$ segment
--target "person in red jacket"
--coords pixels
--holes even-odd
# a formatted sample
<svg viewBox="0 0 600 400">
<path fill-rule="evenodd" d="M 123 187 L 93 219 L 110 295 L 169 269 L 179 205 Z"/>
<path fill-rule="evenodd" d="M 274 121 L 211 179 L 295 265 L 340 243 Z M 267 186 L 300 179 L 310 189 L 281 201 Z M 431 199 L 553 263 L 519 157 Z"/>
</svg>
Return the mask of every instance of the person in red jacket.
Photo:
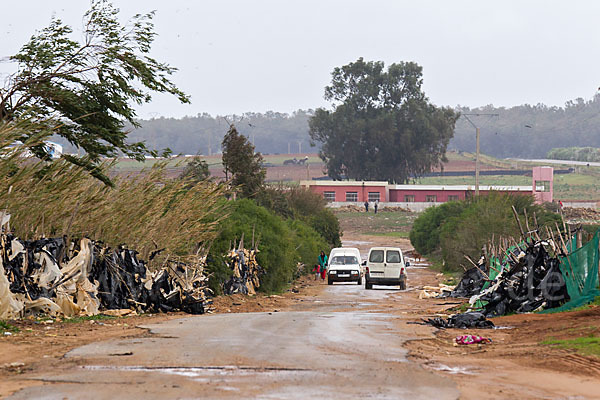
<svg viewBox="0 0 600 400">
<path fill-rule="evenodd" d="M 312 271 L 315 275 L 314 280 L 317 280 L 320 275 L 320 266 L 317 264 L 316 263 Z"/>
</svg>

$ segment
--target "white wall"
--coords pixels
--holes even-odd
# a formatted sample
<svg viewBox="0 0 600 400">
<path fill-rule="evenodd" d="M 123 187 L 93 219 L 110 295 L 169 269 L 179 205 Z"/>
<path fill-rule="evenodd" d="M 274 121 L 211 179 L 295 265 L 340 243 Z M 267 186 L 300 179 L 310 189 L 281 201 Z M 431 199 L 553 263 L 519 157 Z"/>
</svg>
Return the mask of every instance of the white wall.
<svg viewBox="0 0 600 400">
<path fill-rule="evenodd" d="M 442 204 L 444 204 L 440 202 L 380 202 L 378 210 L 383 210 L 387 207 L 399 207 L 407 209 L 414 212 L 420 212 L 432 206 L 436 206 Z M 338 208 L 350 205 L 353 205 L 364 209 L 364 203 L 360 202 L 328 202 L 328 206 L 332 208 Z M 369 206 L 369 212 L 373 212 L 373 203 L 371 202 Z"/>
</svg>

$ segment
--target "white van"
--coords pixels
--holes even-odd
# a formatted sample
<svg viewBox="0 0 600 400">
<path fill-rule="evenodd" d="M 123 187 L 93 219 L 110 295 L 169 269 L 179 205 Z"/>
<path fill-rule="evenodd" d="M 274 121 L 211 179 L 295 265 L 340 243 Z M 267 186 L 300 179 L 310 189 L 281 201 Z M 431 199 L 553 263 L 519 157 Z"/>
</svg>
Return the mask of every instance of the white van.
<svg viewBox="0 0 600 400">
<path fill-rule="evenodd" d="M 362 285 L 361 264 L 361 260 L 360 251 L 356 248 L 335 248 L 331 250 L 328 260 L 327 274 L 328 276 L 328 284 L 331 285 L 335 282 L 342 282 L 355 281 L 358 285 Z"/>
<path fill-rule="evenodd" d="M 401 249 L 396 247 L 374 247 L 369 250 L 368 258 L 366 262 L 365 279 L 365 289 L 372 289 L 373 284 L 380 285 L 399 285 L 401 290 L 406 290 L 406 267 L 410 265 L 408 261 L 405 262 Z"/>
</svg>

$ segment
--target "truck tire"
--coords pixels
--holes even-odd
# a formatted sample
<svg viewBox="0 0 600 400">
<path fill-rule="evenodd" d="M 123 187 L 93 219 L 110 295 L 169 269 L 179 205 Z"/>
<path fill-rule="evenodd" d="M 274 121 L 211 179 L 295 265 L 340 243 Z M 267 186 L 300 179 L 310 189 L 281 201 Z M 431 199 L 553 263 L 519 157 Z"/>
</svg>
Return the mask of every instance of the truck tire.
<svg viewBox="0 0 600 400">
<path fill-rule="evenodd" d="M 358 285 L 362 285 L 362 277 L 359 276 L 358 281 L 357 279 L 357 283 Z"/>
<path fill-rule="evenodd" d="M 366 280 L 365 283 L 365 289 L 369 290 L 372 289 L 372 283 L 370 283 L 370 282 Z"/>
<path fill-rule="evenodd" d="M 406 282 L 405 280 L 401 280 L 399 286 L 400 290 L 406 290 Z"/>
<path fill-rule="evenodd" d="M 332 285 L 333 283 L 334 282 L 330 279 L 332 278 L 328 278 L 328 285 Z"/>
</svg>

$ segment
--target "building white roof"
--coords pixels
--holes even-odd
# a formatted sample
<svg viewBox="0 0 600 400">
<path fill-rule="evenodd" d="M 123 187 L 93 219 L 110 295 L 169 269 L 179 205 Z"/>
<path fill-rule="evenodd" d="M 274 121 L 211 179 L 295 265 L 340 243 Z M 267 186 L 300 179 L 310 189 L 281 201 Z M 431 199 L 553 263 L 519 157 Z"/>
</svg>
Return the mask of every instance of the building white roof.
<svg viewBox="0 0 600 400">
<path fill-rule="evenodd" d="M 300 182 L 300 186 L 354 186 L 358 187 L 367 186 L 373 187 L 374 186 L 378 186 L 387 187 L 388 183 L 385 181 L 344 181 L 322 180 L 304 180 Z"/>
<path fill-rule="evenodd" d="M 475 185 L 389 185 L 389 190 L 431 190 L 462 191 L 468 191 L 466 190 L 475 191 Z M 531 192 L 533 190 L 533 186 L 499 186 L 479 185 L 479 190 L 482 191 L 527 191 Z"/>
<path fill-rule="evenodd" d="M 377 186 L 381 187 L 385 187 L 390 190 L 394 190 L 439 191 L 475 191 L 475 185 L 397 185 L 389 184 L 385 181 L 344 181 L 322 180 L 304 180 L 300 182 L 300 186 L 335 186 L 356 187 L 360 187 L 364 186 L 369 187 Z M 506 186 L 484 185 L 479 185 L 479 191 L 514 191 L 533 192 L 533 186 Z"/>
</svg>

